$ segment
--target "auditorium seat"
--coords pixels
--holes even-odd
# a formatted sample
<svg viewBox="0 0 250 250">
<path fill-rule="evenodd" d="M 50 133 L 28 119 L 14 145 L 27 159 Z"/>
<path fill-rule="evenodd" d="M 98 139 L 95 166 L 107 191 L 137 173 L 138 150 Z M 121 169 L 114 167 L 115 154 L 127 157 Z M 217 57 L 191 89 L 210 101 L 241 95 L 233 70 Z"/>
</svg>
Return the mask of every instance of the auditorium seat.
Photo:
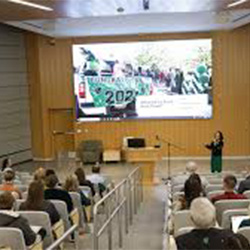
<svg viewBox="0 0 250 250">
<path fill-rule="evenodd" d="M 224 212 L 224 211 L 234 209 L 244 209 L 248 208 L 249 204 L 250 204 L 250 200 L 222 200 L 215 202 L 216 214 L 216 218 L 219 225 L 221 225 L 222 221 L 222 216 Z"/>
<path fill-rule="evenodd" d="M 16 228 L 8 228 L 4 227 L 6 228 L 0 228 L 0 247 L 6 247 L 11 249 L 26 250 L 27 250 L 25 243 L 23 234 L 21 230 Z"/>
<path fill-rule="evenodd" d="M 209 184 L 206 188 L 206 193 L 208 193 L 212 191 L 224 190 L 223 189 L 223 185 L 221 184 L 217 184 L 211 185 Z"/>
<path fill-rule="evenodd" d="M 181 184 L 181 185 L 174 186 L 172 189 L 172 193 L 174 194 L 174 193 L 183 191 L 184 187 L 185 186 Z"/>
<path fill-rule="evenodd" d="M 244 215 L 248 215 L 248 209 L 229 209 L 231 210 L 227 210 L 223 212 L 222 217 L 221 227 L 225 229 L 230 229 L 231 227 L 231 220 L 232 216 Z"/>
<path fill-rule="evenodd" d="M 28 220 L 29 224 L 32 226 L 39 226 L 45 229 L 46 231 L 46 235 L 44 239 L 43 240 L 43 247 L 46 248 L 53 243 L 54 240 L 53 239 L 52 229 L 50 219 L 48 213 L 40 211 L 18 211 L 18 213 Z"/>
<path fill-rule="evenodd" d="M 193 227 L 194 225 L 191 219 L 190 215 L 190 211 L 188 210 L 181 210 L 183 211 L 179 211 L 174 214 L 174 236 L 176 236 L 178 231 L 180 228 L 189 227 Z"/>
<path fill-rule="evenodd" d="M 184 234 L 191 232 L 194 228 L 195 227 L 189 227 L 191 226 L 187 227 L 183 227 L 178 230 L 176 235 L 174 236 L 177 237 Z"/>
<path fill-rule="evenodd" d="M 64 201 L 58 200 L 53 200 L 55 199 L 51 200 L 49 200 L 53 203 L 59 214 L 64 223 L 64 226 L 65 230 L 68 230 L 70 227 L 69 215 L 67 209 L 66 203 Z"/>
<path fill-rule="evenodd" d="M 223 194 L 224 192 L 224 190 L 214 190 L 216 191 L 212 191 L 208 193 L 207 194 L 207 198 L 211 200 L 212 197 Z"/>
<path fill-rule="evenodd" d="M 79 193 L 75 192 L 69 192 L 70 195 L 73 203 L 74 207 L 77 208 L 79 215 L 79 224 L 81 228 L 86 228 L 87 224 L 87 222 L 85 221 L 83 209 L 84 209 L 84 207 L 81 203 L 81 198 Z"/>
</svg>

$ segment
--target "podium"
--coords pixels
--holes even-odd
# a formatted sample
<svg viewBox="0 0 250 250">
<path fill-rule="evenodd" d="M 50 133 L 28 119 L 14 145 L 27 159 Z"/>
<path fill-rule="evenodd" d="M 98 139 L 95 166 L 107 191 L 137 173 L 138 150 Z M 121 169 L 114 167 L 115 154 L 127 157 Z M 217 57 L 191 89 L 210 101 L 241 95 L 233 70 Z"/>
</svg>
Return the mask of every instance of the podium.
<svg viewBox="0 0 250 250">
<path fill-rule="evenodd" d="M 155 165 L 156 163 L 159 159 L 160 153 L 160 149 L 158 148 L 150 147 L 146 147 L 144 148 L 126 148 L 123 150 L 123 154 L 125 161 L 130 163 L 134 163 L 142 168 L 143 178 L 143 185 L 153 185 L 154 177 Z"/>
</svg>

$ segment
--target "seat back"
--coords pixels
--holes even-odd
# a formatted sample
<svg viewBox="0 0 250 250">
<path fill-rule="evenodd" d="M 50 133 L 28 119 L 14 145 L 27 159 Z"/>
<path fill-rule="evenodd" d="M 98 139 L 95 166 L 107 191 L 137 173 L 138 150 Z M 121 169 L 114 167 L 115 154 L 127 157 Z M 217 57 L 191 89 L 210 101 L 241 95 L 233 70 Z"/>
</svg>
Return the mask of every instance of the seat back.
<svg viewBox="0 0 250 250">
<path fill-rule="evenodd" d="M 184 228 L 180 228 L 177 232 L 176 237 L 177 237 L 184 234 L 191 232 L 194 228 L 195 227 L 182 227 Z"/>
<path fill-rule="evenodd" d="M 174 214 L 174 235 L 176 236 L 178 231 L 180 228 L 189 227 L 194 227 L 194 225 L 191 219 L 190 212 L 190 210 L 181 210 L 183 211 L 179 211 Z"/>
<path fill-rule="evenodd" d="M 243 194 L 246 198 L 247 196 L 247 199 L 250 199 L 250 190 L 245 191 Z"/>
<path fill-rule="evenodd" d="M 224 212 L 224 211 L 234 209 L 244 209 L 248 208 L 249 204 L 250 204 L 250 200 L 222 200 L 215 202 L 216 214 L 216 218 L 219 225 L 221 225 L 222 221 L 222 216 Z"/>
<path fill-rule="evenodd" d="M 77 208 L 79 216 L 79 226 L 82 228 L 84 228 L 86 223 L 83 211 L 84 208 L 81 203 L 81 198 L 79 193 L 75 192 L 69 192 L 70 195 L 73 202 L 74 207 Z"/>
<path fill-rule="evenodd" d="M 177 185 L 172 188 L 172 192 L 174 195 L 174 193 L 183 191 L 184 187 L 184 185 L 180 184 L 182 185 Z"/>
<path fill-rule="evenodd" d="M 39 226 L 45 229 L 46 231 L 46 235 L 43 241 L 43 247 L 46 248 L 53 243 L 54 240 L 53 239 L 52 228 L 50 220 L 48 213 L 40 211 L 18 211 L 18 213 L 27 219 L 30 225 L 35 226 Z"/>
<path fill-rule="evenodd" d="M 242 235 L 246 237 L 250 243 L 250 227 L 243 227 L 241 228 L 237 231 L 237 233 Z"/>
<path fill-rule="evenodd" d="M 211 184 L 213 185 L 210 184 L 208 185 L 207 185 L 206 189 L 206 193 L 208 193 L 212 191 L 224 190 L 223 189 L 223 184 Z"/>
<path fill-rule="evenodd" d="M 207 194 L 207 198 L 211 200 L 212 198 L 212 197 L 223 194 L 225 192 L 222 190 L 214 190 L 216 191 L 212 191 L 208 193 Z"/>
<path fill-rule="evenodd" d="M 207 178 L 209 184 L 212 185 L 221 185 L 223 183 L 223 179 L 221 178 Z"/>
<path fill-rule="evenodd" d="M 17 250 L 15 249 L 22 250 L 26 250 L 26 248 L 23 234 L 21 230 L 16 228 L 11 228 L 1 227 L 0 230 L 0 247 L 5 247 L 13 249 L 11 250 Z"/>
<path fill-rule="evenodd" d="M 91 190 L 91 188 L 87 186 L 79 186 L 79 188 L 84 194 L 87 198 L 91 199 L 92 195 Z"/>
<path fill-rule="evenodd" d="M 248 209 L 229 209 L 231 210 L 227 210 L 223 212 L 222 216 L 222 220 L 221 227 L 225 229 L 231 229 L 231 218 L 232 216 L 243 215 L 248 215 Z"/>
<path fill-rule="evenodd" d="M 49 200 L 53 203 L 59 214 L 64 223 L 64 226 L 65 230 L 68 230 L 70 227 L 69 215 L 67 209 L 66 203 L 64 201 L 58 200 L 53 200 L 55 199 L 51 200 Z"/>
</svg>

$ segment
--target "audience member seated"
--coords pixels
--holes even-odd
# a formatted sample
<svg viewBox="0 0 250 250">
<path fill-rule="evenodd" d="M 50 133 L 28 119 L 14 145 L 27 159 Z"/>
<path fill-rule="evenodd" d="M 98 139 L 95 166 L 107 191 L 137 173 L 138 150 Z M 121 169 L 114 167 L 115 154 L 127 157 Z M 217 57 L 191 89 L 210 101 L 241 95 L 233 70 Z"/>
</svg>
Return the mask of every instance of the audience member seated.
<svg viewBox="0 0 250 250">
<path fill-rule="evenodd" d="M 46 188 L 44 192 L 44 198 L 47 200 L 54 200 L 52 199 L 60 200 L 64 201 L 66 203 L 68 212 L 70 213 L 73 209 L 73 205 L 72 200 L 68 192 L 64 190 L 61 189 L 58 185 L 59 182 L 57 177 L 55 174 L 51 174 L 45 178 L 45 182 Z"/>
<path fill-rule="evenodd" d="M 168 224 L 169 233 L 172 234 L 174 230 L 174 215 L 177 211 L 189 209 L 192 202 L 195 198 L 200 197 L 204 195 L 204 191 L 203 191 L 200 178 L 198 174 L 193 174 L 189 176 L 184 185 L 184 196 L 180 196 L 178 200 L 177 201 L 173 203 L 172 210 L 173 213 L 172 213 L 170 218 Z"/>
<path fill-rule="evenodd" d="M 10 168 L 12 167 L 12 163 L 10 158 L 6 158 L 2 161 L 2 165 L 1 169 L 2 173 L 5 169 Z"/>
<path fill-rule="evenodd" d="M 35 233 L 31 228 L 26 219 L 17 213 L 13 211 L 12 211 L 15 200 L 11 193 L 7 191 L 1 194 L 0 195 L 0 227 L 8 227 L 17 228 L 21 230 L 23 232 L 25 243 L 28 246 L 32 245 L 36 240 L 37 235 Z M 45 236 L 43 230 L 42 236 Z"/>
<path fill-rule="evenodd" d="M 178 250 L 182 250 L 183 249 L 188 250 L 188 249 L 192 250 L 197 249 L 218 249 L 222 250 L 224 249 L 228 249 L 228 239 L 234 235 L 232 231 L 215 228 L 216 220 L 216 213 L 215 208 L 210 201 L 206 198 L 197 198 L 192 202 L 190 210 L 191 218 L 196 228 L 190 232 L 180 236 L 176 237 L 176 242 Z"/>
<path fill-rule="evenodd" d="M 45 180 L 45 173 L 46 173 L 44 168 L 42 167 L 38 168 L 34 173 L 34 180 L 37 181 L 42 181 L 43 184 Z"/>
<path fill-rule="evenodd" d="M 239 185 L 238 192 L 238 193 L 243 194 L 245 191 L 250 190 L 250 173 L 249 171 L 248 175 L 245 180 L 241 181 Z"/>
<path fill-rule="evenodd" d="M 67 177 L 64 184 L 64 189 L 68 192 L 76 192 L 80 194 L 81 198 L 81 204 L 84 206 L 90 206 L 91 204 L 90 198 L 89 200 L 79 188 L 79 185 L 77 177 L 75 175 L 71 175 Z"/>
<path fill-rule="evenodd" d="M 106 189 L 106 178 L 100 174 L 100 167 L 98 166 L 93 166 L 92 169 L 92 174 L 87 176 L 87 179 L 94 184 L 98 185 L 100 192 L 101 197 L 102 195 L 102 194 Z"/>
<path fill-rule="evenodd" d="M 22 196 L 21 192 L 18 187 L 14 185 L 15 173 L 11 168 L 6 168 L 4 171 L 3 177 L 4 181 L 2 185 L 0 185 L 0 191 L 11 191 L 15 198 L 20 199 Z"/>
<path fill-rule="evenodd" d="M 180 197 L 177 202 L 173 205 L 173 212 L 175 212 L 180 210 L 189 209 L 192 201 L 196 198 L 199 197 L 204 196 L 204 193 L 199 175 L 194 173 L 195 174 L 191 174 L 189 178 L 186 181 L 184 185 L 184 196 L 180 196 Z"/>
<path fill-rule="evenodd" d="M 50 218 L 51 224 L 53 225 L 60 220 L 60 216 L 57 211 L 54 205 L 49 201 L 44 199 L 44 186 L 42 181 L 34 181 L 29 185 L 27 200 L 21 204 L 19 210 L 36 211 L 42 211 L 47 212 Z"/>
<path fill-rule="evenodd" d="M 45 173 L 45 177 L 49 176 L 50 175 L 56 175 L 55 171 L 52 169 L 46 169 Z"/>
<path fill-rule="evenodd" d="M 250 227 L 250 205 L 248 208 L 249 219 L 246 219 L 242 221 L 239 227 L 239 228 L 244 227 Z"/>
<path fill-rule="evenodd" d="M 83 169 L 81 168 L 77 168 L 75 172 L 76 177 L 77 175 L 78 181 L 80 186 L 86 186 L 90 188 L 91 190 L 92 196 L 95 196 L 95 191 L 94 186 L 92 182 L 86 179 L 85 173 Z"/>
<path fill-rule="evenodd" d="M 223 182 L 224 194 L 218 195 L 211 198 L 211 200 L 214 204 L 217 201 L 221 200 L 234 199 L 246 199 L 246 197 L 245 196 L 241 194 L 237 194 L 234 190 L 237 183 L 237 180 L 235 176 L 231 175 L 228 175 L 224 177 Z"/>
<path fill-rule="evenodd" d="M 197 173 L 198 169 L 198 164 L 197 166 L 196 162 L 190 161 L 186 164 L 186 171 L 183 175 L 179 175 L 172 178 L 172 184 L 175 185 L 180 185 L 184 183 L 189 177 L 191 175 L 195 173 Z M 208 182 L 205 177 L 199 177 L 201 178 L 202 186 L 205 187 L 208 185 Z"/>
</svg>

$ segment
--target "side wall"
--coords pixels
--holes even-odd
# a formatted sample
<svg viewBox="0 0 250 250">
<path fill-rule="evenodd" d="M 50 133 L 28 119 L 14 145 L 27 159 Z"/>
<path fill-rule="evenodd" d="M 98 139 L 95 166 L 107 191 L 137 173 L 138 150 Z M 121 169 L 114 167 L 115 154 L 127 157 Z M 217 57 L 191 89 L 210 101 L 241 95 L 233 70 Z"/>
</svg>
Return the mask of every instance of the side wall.
<svg viewBox="0 0 250 250">
<path fill-rule="evenodd" d="M 31 141 L 29 100 L 29 96 L 28 92 L 29 88 L 27 79 L 26 56 L 24 36 L 24 32 L 6 25 L 0 24 L 0 116 L 1 120 L 0 125 L 0 161 L 7 156 L 11 156 L 13 163 L 30 159 L 31 159 Z"/>
<path fill-rule="evenodd" d="M 209 141 L 214 132 L 219 129 L 225 134 L 225 154 L 229 156 L 243 156 L 250 155 L 250 28 L 250 25 L 231 31 L 208 33 L 180 34 L 169 34 L 111 37 L 94 37 L 51 40 L 50 38 L 28 33 L 27 40 L 28 48 L 32 49 L 35 45 L 35 52 L 37 62 L 35 67 L 32 63 L 34 53 L 30 54 L 28 62 L 31 66 L 30 70 L 31 98 L 31 110 L 37 110 L 32 113 L 33 154 L 39 158 L 52 158 L 58 150 L 72 150 L 82 139 L 102 139 L 106 148 L 120 148 L 123 136 L 144 136 L 149 144 L 154 144 L 156 134 L 185 148 L 183 151 L 173 150 L 173 154 L 177 156 L 204 156 L 209 154 L 202 144 Z M 72 85 L 72 70 L 71 45 L 75 43 L 129 41 L 168 39 L 202 38 L 203 37 L 213 37 L 213 74 L 214 114 L 212 120 L 145 120 L 114 122 L 80 123 L 74 122 L 74 105 Z M 74 136 L 66 135 L 60 138 L 52 131 L 59 130 L 68 131 L 74 129 L 82 129 L 82 133 Z M 40 123 L 37 125 L 36 116 L 40 116 Z M 39 134 L 37 128 L 42 132 Z"/>
</svg>

